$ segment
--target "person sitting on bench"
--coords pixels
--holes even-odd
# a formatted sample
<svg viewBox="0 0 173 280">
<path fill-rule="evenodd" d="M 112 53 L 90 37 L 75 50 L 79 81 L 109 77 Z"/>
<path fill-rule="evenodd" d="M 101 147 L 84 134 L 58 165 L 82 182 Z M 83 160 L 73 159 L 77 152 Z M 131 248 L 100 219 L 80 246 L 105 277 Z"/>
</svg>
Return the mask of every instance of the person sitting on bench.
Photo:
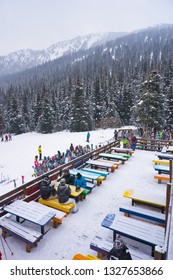
<svg viewBox="0 0 173 280">
<path fill-rule="evenodd" d="M 84 177 L 79 173 L 78 174 L 77 172 L 76 177 L 74 181 L 74 186 L 76 186 L 76 191 L 79 191 L 81 187 L 82 188 L 86 188 L 86 181 Z"/>
<path fill-rule="evenodd" d="M 46 175 L 43 179 L 41 183 L 40 190 L 40 192 L 42 199 L 46 200 L 48 199 L 52 199 L 56 198 L 57 194 L 55 189 L 54 188 L 54 184 L 51 184 L 51 183 L 50 179 L 48 175 Z"/>
<path fill-rule="evenodd" d="M 132 260 L 132 258 L 130 252 L 129 252 L 127 247 L 122 240 L 116 239 L 114 242 L 113 248 L 110 251 L 107 256 L 107 259 L 110 260 Z"/>
<path fill-rule="evenodd" d="M 64 170 L 64 174 L 62 178 L 64 178 L 66 180 L 66 184 L 73 185 L 74 185 L 74 181 L 75 179 L 74 175 L 70 174 L 69 169 L 65 169 L 67 170 Z"/>
<path fill-rule="evenodd" d="M 59 203 L 67 204 L 69 203 L 73 203 L 74 205 L 73 210 L 72 208 L 72 213 L 74 213 L 78 211 L 78 208 L 77 208 L 75 199 L 70 197 L 71 193 L 71 190 L 69 186 L 67 184 L 66 186 L 66 181 L 63 177 L 60 181 L 60 184 L 58 185 L 57 196 L 58 194 Z"/>
</svg>

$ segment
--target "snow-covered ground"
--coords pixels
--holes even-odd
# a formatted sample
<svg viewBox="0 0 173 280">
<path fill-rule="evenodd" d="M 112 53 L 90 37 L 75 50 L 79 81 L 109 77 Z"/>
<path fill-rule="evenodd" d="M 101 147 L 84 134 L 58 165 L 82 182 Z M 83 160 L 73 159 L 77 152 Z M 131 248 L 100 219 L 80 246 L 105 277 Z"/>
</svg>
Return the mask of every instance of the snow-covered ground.
<svg viewBox="0 0 173 280">
<path fill-rule="evenodd" d="M 5 244 L 7 259 L 14 260 L 70 260 L 76 253 L 97 255 L 90 248 L 90 243 L 95 235 L 101 235 L 105 237 L 112 236 L 112 232 L 102 227 L 101 222 L 107 213 L 118 213 L 119 206 L 123 204 L 131 204 L 130 200 L 123 197 L 123 192 L 129 188 L 165 195 L 166 189 L 166 183 L 158 184 L 154 177 L 155 172 L 153 168 L 152 159 L 156 158 L 155 152 L 136 150 L 132 157 L 125 164 L 120 166 L 115 172 L 110 174 L 106 180 L 99 186 L 95 187 L 85 200 L 78 202 L 79 211 L 74 214 L 70 213 L 63 219 L 63 223 L 55 229 L 49 224 L 45 227 L 50 229 L 38 244 L 38 247 L 32 248 L 31 253 L 26 253 L 24 243 L 13 237 L 8 237 L 8 244 L 13 252 L 13 256 Z M 36 154 L 38 145 L 42 145 L 43 151 L 43 155 L 51 155 L 56 154 L 57 150 L 64 151 L 69 147 L 72 142 L 75 145 L 86 145 L 86 133 L 76 133 L 60 132 L 49 135 L 43 135 L 34 133 L 30 133 L 17 136 L 14 136 L 12 141 L 7 143 L 0 143 L 0 168 L 4 175 L 9 175 L 10 179 L 19 178 L 17 181 L 18 187 L 21 183 L 21 175 L 24 175 L 26 181 L 31 179 L 33 161 Z M 97 145 L 100 143 L 107 143 L 113 136 L 113 129 L 107 129 L 105 130 L 99 130 L 90 132 L 91 135 L 90 140 L 93 145 Z M 14 186 L 10 184 L 0 185 L 0 194 L 4 193 Z M 134 243 L 138 248 L 144 252 L 149 253 L 149 248 L 140 244 Z M 0 251 L 3 251 L 2 244 L 0 244 Z"/>
<path fill-rule="evenodd" d="M 24 176 L 26 183 L 34 178 L 32 176 L 33 172 L 34 158 L 38 153 L 37 149 L 40 144 L 42 146 L 42 150 L 43 156 L 52 156 L 56 154 L 59 149 L 61 153 L 69 149 L 71 143 L 73 143 L 74 147 L 78 145 L 87 146 L 86 138 L 87 132 L 71 133 L 64 131 L 51 134 L 27 133 L 12 137 L 12 141 L 6 142 L 0 142 L 0 183 L 4 178 L 5 182 L 0 184 L 0 195 L 14 188 L 14 184 L 13 180 L 16 179 L 17 186 L 20 186 L 22 183 L 21 176 Z M 90 132 L 90 146 L 92 143 L 94 147 L 100 144 L 106 144 L 108 141 L 113 140 L 114 133 L 114 129 L 108 129 L 104 130 L 98 130 Z"/>
</svg>

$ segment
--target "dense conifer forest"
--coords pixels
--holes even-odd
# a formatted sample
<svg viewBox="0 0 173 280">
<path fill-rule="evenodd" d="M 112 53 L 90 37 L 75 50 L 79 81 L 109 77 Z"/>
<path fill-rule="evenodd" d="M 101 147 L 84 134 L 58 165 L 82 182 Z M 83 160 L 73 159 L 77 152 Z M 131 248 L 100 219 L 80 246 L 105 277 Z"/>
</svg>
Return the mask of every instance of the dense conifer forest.
<svg viewBox="0 0 173 280">
<path fill-rule="evenodd" d="M 17 74 L 2 76 L 0 79 L 0 134 L 8 132 L 19 134 L 30 131 L 34 131 L 42 133 L 49 133 L 66 129 L 73 131 L 85 131 L 92 130 L 99 127 L 106 128 L 132 124 L 146 128 L 165 129 L 173 129 L 173 25 L 161 25 L 161 26 L 150 28 L 132 33 L 108 42 L 103 45 L 84 51 L 80 51 L 67 55 L 55 60 Z"/>
</svg>

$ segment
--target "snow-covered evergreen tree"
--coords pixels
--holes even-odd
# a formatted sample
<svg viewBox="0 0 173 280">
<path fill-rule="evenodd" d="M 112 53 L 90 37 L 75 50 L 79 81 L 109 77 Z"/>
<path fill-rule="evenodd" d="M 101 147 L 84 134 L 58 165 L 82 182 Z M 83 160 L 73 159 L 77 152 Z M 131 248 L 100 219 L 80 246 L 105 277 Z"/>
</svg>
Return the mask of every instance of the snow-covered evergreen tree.
<svg viewBox="0 0 173 280">
<path fill-rule="evenodd" d="M 73 131 L 78 132 L 83 131 L 87 131 L 92 129 L 92 121 L 89 109 L 86 98 L 85 99 L 84 89 L 82 84 L 78 78 L 76 85 L 74 87 L 74 92 L 72 97 L 72 101 L 70 115 L 70 130 Z"/>
<path fill-rule="evenodd" d="M 132 108 L 132 112 L 135 120 L 138 125 L 147 129 L 147 128 L 151 128 L 160 129 L 163 127 L 163 123 L 164 103 L 164 96 L 160 88 L 161 78 L 157 71 L 152 71 L 152 72 L 147 80 L 142 84 L 141 91 L 141 95 L 139 100 L 136 105 Z"/>
<path fill-rule="evenodd" d="M 54 130 L 54 119 L 55 115 L 52 107 L 50 98 L 49 98 L 47 89 L 44 86 L 42 93 L 42 106 L 41 113 L 39 117 L 37 131 L 45 134 L 48 133 L 52 133 Z"/>
</svg>

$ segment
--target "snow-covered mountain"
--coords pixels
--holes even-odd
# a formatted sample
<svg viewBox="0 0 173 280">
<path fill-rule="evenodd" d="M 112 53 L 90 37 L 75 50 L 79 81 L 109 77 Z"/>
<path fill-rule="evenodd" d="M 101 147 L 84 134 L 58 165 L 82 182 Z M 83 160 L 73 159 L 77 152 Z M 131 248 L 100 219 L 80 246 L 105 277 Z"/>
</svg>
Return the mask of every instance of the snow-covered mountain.
<svg viewBox="0 0 173 280">
<path fill-rule="evenodd" d="M 58 58 L 64 55 L 75 52 L 81 50 L 85 50 L 105 43 L 108 41 L 112 40 L 127 34 L 121 32 L 117 33 L 113 32 L 106 32 L 108 33 L 103 33 L 91 34 L 77 37 L 73 39 L 66 41 L 59 42 L 50 46 L 46 49 L 40 50 L 33 50 L 29 49 L 16 51 L 9 54 L 5 56 L 0 56 L 0 76 L 8 74 L 15 73 L 31 68 L 44 63 Z"/>
</svg>

